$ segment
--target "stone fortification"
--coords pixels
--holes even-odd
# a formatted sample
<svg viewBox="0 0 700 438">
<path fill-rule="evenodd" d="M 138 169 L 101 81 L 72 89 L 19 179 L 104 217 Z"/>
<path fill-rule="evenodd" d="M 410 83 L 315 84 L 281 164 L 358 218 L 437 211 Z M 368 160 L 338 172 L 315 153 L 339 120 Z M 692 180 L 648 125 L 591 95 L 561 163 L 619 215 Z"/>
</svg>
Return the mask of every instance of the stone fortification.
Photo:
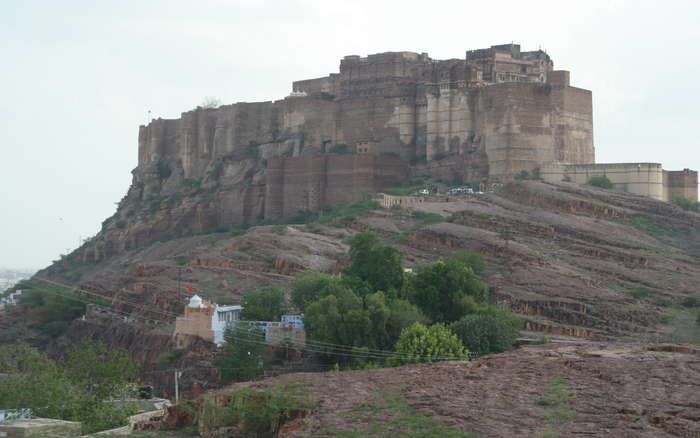
<svg viewBox="0 0 700 438">
<path fill-rule="evenodd" d="M 139 166 L 135 173 L 137 181 L 147 181 L 163 160 L 171 161 L 172 172 L 183 178 L 202 179 L 213 173 L 233 173 L 242 159 L 317 155 L 331 152 L 339 144 L 351 151 L 397 155 L 409 162 L 432 162 L 448 156 L 459 156 L 458 176 L 470 181 L 507 180 L 524 170 L 533 173 L 541 164 L 560 161 L 572 164 L 594 163 L 591 92 L 569 86 L 569 72 L 553 70 L 551 58 L 543 51 L 521 52 L 518 45 L 511 44 L 467 52 L 463 59 L 433 60 L 428 55 L 409 52 L 388 52 L 365 57 L 347 56 L 341 60 L 339 72 L 322 78 L 294 82 L 292 95 L 284 99 L 272 102 L 242 103 L 184 113 L 178 120 L 156 120 L 139 130 Z"/>
<path fill-rule="evenodd" d="M 404 182 L 409 176 L 462 183 L 496 183 L 510 180 L 521 174 L 535 175 L 541 170 L 559 182 L 566 173 L 555 166 L 584 166 L 581 171 L 569 169 L 572 178 L 585 178 L 594 162 L 591 91 L 571 87 L 569 71 L 554 70 L 551 58 L 543 50 L 524 52 L 514 43 L 466 52 L 461 59 L 433 60 L 426 53 L 391 52 L 362 56 L 344 56 L 337 72 L 325 77 L 294 82 L 290 96 L 276 101 L 234 104 L 185 112 L 176 120 L 156 119 L 139 129 L 138 166 L 133 172 L 133 183 L 115 215 L 102 225 L 105 232 L 89 244 L 83 259 L 93 261 L 158 240 L 218 230 L 266 219 L 278 219 L 336 204 L 357 201 L 365 194 Z M 660 199 L 678 195 L 697 199 L 697 174 L 675 173 L 651 168 L 644 188 L 627 173 L 616 185 Z"/>
<path fill-rule="evenodd" d="M 678 196 L 697 202 L 697 172 L 686 169 L 682 171 L 665 171 L 660 163 L 601 163 L 582 165 L 570 165 L 558 163 L 541 166 L 540 176 L 543 180 L 551 182 L 568 181 L 586 185 L 594 176 L 606 176 L 612 183 L 614 189 L 650 197 L 658 200 L 669 201 Z"/>
<path fill-rule="evenodd" d="M 408 166 L 402 159 L 392 156 L 378 156 L 366 154 L 356 155 L 324 155 L 311 157 L 289 158 L 277 158 L 268 160 L 265 205 L 265 218 L 274 220 L 295 215 L 301 212 L 308 212 L 318 211 L 325 206 L 341 203 L 353 203 L 370 196 L 384 187 L 397 185 L 406 180 L 408 175 Z"/>
</svg>

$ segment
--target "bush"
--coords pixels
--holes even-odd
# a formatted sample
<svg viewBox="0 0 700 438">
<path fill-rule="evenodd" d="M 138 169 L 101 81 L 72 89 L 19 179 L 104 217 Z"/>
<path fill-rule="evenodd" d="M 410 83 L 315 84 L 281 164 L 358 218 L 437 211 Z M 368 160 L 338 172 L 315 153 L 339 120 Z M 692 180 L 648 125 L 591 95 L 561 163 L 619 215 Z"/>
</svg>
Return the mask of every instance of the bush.
<svg viewBox="0 0 700 438">
<path fill-rule="evenodd" d="M 609 178 L 607 176 L 603 175 L 604 176 L 594 176 L 589 179 L 588 184 L 595 187 L 606 189 L 612 189 L 613 185 Z"/>
<path fill-rule="evenodd" d="M 682 306 L 687 308 L 691 308 L 700 307 L 700 297 L 694 296 L 690 296 L 688 297 L 684 297 L 684 298 L 681 303 Z"/>
<path fill-rule="evenodd" d="M 282 235 L 286 235 L 287 233 L 287 226 L 285 225 L 274 225 L 271 230 L 274 234 Z"/>
<path fill-rule="evenodd" d="M 124 229 L 126 226 L 127 222 L 124 220 L 118 220 L 115 224 L 118 229 Z"/>
<path fill-rule="evenodd" d="M 490 306 L 483 309 L 478 313 L 469 315 L 450 325 L 450 329 L 460 338 L 464 346 L 470 351 L 482 354 L 498 353 L 510 350 L 515 347 L 518 338 L 523 325 L 522 320 L 514 316 L 509 312 Z"/>
<path fill-rule="evenodd" d="M 344 155 L 348 154 L 352 154 L 355 152 L 349 148 L 346 144 L 335 144 L 329 148 L 326 152 L 332 154 L 340 154 Z"/>
<path fill-rule="evenodd" d="M 530 174 L 527 170 L 523 170 L 519 172 L 515 177 L 516 180 L 527 180 L 531 179 L 531 175 Z"/>
<path fill-rule="evenodd" d="M 692 201 L 681 196 L 677 196 L 672 199 L 672 202 L 680 207 L 684 210 L 689 211 L 693 211 L 697 212 L 700 211 L 700 203 Z"/>
<path fill-rule="evenodd" d="M 202 404 L 197 416 L 203 433 L 208 435 L 215 430 L 224 427 L 235 426 L 237 432 L 235 436 L 250 437 L 271 437 L 278 436 L 280 427 L 293 418 L 305 417 L 315 407 L 316 403 L 305 389 L 308 383 L 301 381 L 290 381 L 268 390 L 261 390 L 250 388 L 246 388 L 220 396 L 222 406 L 214 404 L 208 401 Z"/>
<path fill-rule="evenodd" d="M 667 298 L 657 297 L 652 300 L 653 303 L 659 306 L 664 307 L 668 307 L 672 306 L 673 302 L 669 299 Z"/>
<path fill-rule="evenodd" d="M 396 355 L 395 362 L 399 364 L 426 362 L 431 362 L 450 359 L 466 358 L 468 352 L 464 348 L 459 338 L 446 327 L 442 324 L 437 324 L 427 327 L 420 323 L 416 323 L 411 326 L 403 330 L 401 335 L 395 346 Z"/>
<path fill-rule="evenodd" d="M 438 161 L 445 159 L 448 155 L 447 154 L 442 152 L 439 152 L 435 154 L 434 153 L 433 160 Z"/>
<path fill-rule="evenodd" d="M 649 289 L 642 287 L 628 291 L 633 296 L 637 298 L 646 298 L 652 293 Z"/>
</svg>

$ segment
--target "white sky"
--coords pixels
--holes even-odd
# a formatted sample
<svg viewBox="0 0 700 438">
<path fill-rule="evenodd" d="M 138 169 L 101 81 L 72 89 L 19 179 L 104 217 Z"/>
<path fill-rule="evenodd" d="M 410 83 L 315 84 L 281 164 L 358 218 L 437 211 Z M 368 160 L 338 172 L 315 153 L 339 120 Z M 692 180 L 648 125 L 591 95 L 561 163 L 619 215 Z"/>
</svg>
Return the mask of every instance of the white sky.
<svg viewBox="0 0 700 438">
<path fill-rule="evenodd" d="M 429 53 L 432 58 L 463 58 L 466 50 L 511 42 L 520 43 L 523 50 L 546 49 L 559 69 L 571 70 L 572 85 L 593 90 L 597 162 L 647 161 L 662 162 L 667 169 L 700 168 L 696 124 L 699 118 L 700 86 L 700 4 L 692 1 L 590 0 L 586 2 L 556 1 L 458 1 L 208 0 L 140 0 L 2 1 L 0 6 L 0 267 L 39 268 L 79 245 L 79 239 L 95 234 L 128 188 L 137 159 L 137 126 L 146 122 L 148 109 L 154 117 L 175 118 L 211 95 L 225 103 L 281 99 L 291 91 L 291 81 L 323 76 L 337 71 L 341 56 L 403 50 Z"/>
</svg>

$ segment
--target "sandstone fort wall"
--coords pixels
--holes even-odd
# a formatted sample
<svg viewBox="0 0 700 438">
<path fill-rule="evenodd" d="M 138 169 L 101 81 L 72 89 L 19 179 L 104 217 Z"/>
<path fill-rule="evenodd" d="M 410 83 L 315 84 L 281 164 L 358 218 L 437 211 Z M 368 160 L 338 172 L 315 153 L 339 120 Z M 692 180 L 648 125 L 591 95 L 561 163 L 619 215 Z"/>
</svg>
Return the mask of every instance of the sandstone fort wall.
<svg viewBox="0 0 700 438">
<path fill-rule="evenodd" d="M 408 173 L 408 167 L 405 162 L 397 157 L 361 154 L 357 155 L 325 155 L 312 157 L 282 158 L 268 160 L 265 205 L 265 219 L 275 220 L 307 211 L 317 211 L 325 206 L 356 202 L 386 187 L 397 185 L 406 180 Z"/>
</svg>

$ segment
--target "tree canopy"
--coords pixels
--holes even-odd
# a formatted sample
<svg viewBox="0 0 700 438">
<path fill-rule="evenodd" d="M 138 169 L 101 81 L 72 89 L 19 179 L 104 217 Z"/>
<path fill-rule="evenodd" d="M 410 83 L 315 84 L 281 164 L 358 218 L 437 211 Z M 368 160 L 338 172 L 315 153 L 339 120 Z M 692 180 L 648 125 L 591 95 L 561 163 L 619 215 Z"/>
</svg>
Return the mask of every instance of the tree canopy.
<svg viewBox="0 0 700 438">
<path fill-rule="evenodd" d="M 488 287 L 474 272 L 471 268 L 460 261 L 455 259 L 447 259 L 419 267 L 415 275 L 411 277 L 409 300 L 420 308 L 434 322 L 449 322 L 456 321 L 464 315 L 475 311 L 479 302 L 485 300 L 488 294 Z"/>
<path fill-rule="evenodd" d="M 396 361 L 400 363 L 429 362 L 444 360 L 447 358 L 465 358 L 468 352 L 464 347 L 458 337 L 442 324 L 436 324 L 427 327 L 421 323 L 416 323 L 404 330 L 396 344 L 395 349 L 397 354 Z"/>
<path fill-rule="evenodd" d="M 347 276 L 354 276 L 369 284 L 371 291 L 383 291 L 393 296 L 400 290 L 403 284 L 404 275 L 401 254 L 397 249 L 387 245 L 383 245 L 376 233 L 370 232 L 363 232 L 355 235 L 351 240 L 349 253 L 351 264 L 344 272 Z"/>
<path fill-rule="evenodd" d="M 136 380 L 137 368 L 124 349 L 107 348 L 104 344 L 89 341 L 72 348 L 64 359 L 56 362 L 37 350 L 24 344 L 0 345 L 0 373 L 7 373 L 0 386 L 0 406 L 7 409 L 31 408 L 35 416 L 82 422 L 82 430 L 85 434 L 116 427 L 126 424 L 128 416 L 136 412 L 135 407 L 123 403 L 119 404 L 106 401 L 126 398 Z"/>
<path fill-rule="evenodd" d="M 225 343 L 217 360 L 216 364 L 220 371 L 221 379 L 222 383 L 228 383 L 236 381 L 244 381 L 251 380 L 262 375 L 263 371 L 262 364 L 262 353 L 264 346 L 264 332 L 259 328 L 243 321 L 227 328 L 224 334 Z"/>
<path fill-rule="evenodd" d="M 512 349 L 515 345 L 523 324 L 521 319 L 517 318 L 508 311 L 491 306 L 486 306 L 476 313 L 467 315 L 450 325 L 450 329 L 460 338 L 465 347 L 472 351 L 483 354 L 498 353 Z"/>
<path fill-rule="evenodd" d="M 244 296 L 242 302 L 241 319 L 251 321 L 279 321 L 281 316 L 287 312 L 287 307 L 283 289 L 277 286 L 268 286 L 259 288 Z"/>
</svg>

